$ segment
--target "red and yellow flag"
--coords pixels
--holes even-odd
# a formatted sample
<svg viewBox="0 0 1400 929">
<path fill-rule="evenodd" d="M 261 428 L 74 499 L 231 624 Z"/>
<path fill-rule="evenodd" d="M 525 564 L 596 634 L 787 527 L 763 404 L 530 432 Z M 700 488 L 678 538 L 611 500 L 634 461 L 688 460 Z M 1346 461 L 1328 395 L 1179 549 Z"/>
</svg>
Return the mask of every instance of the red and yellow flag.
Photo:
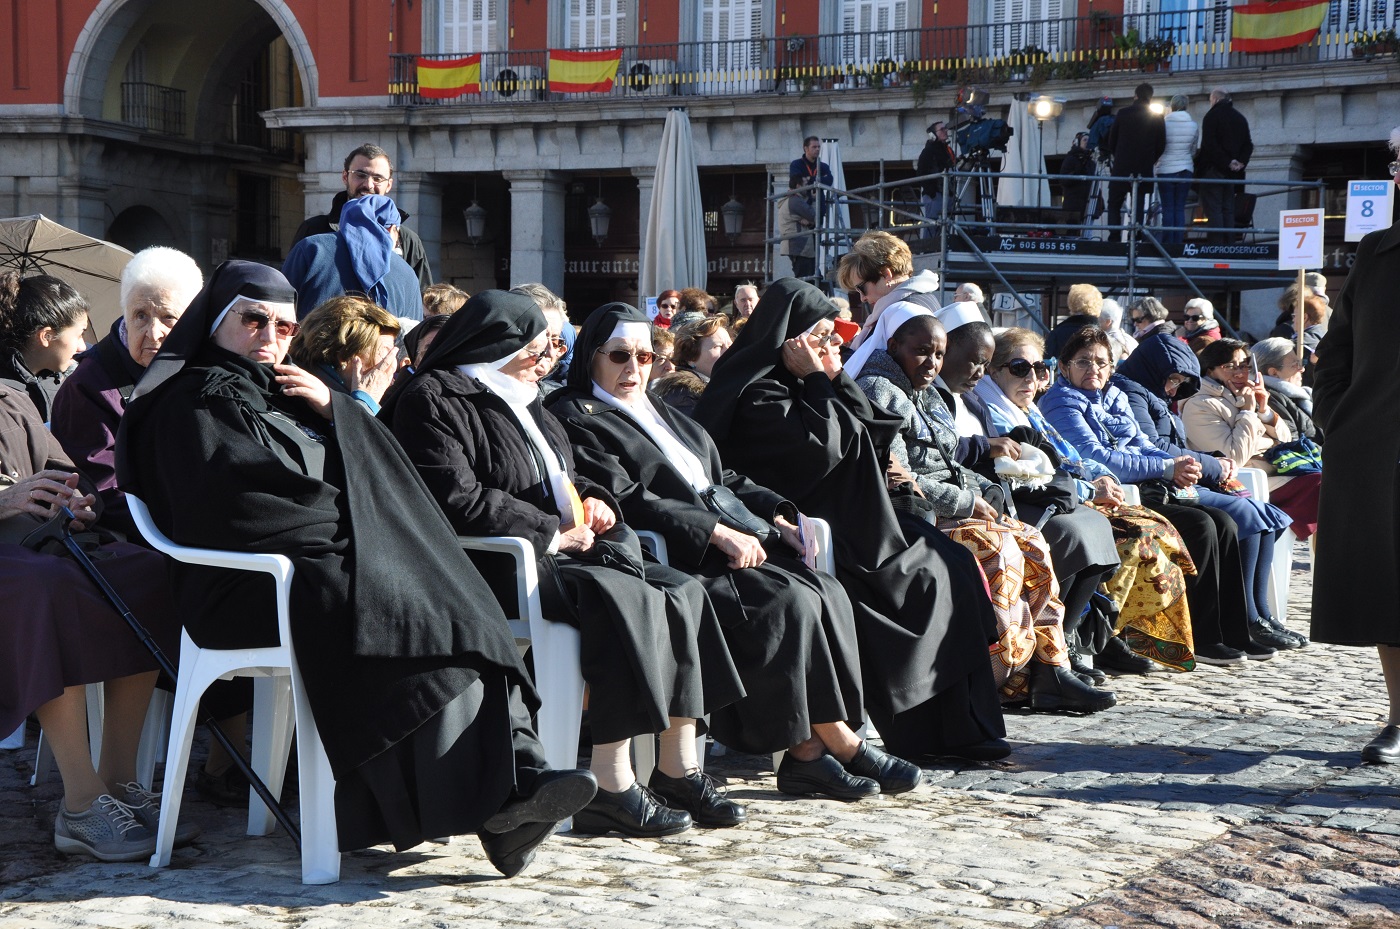
<svg viewBox="0 0 1400 929">
<path fill-rule="evenodd" d="M 1252 2 L 1234 7 L 1231 48 L 1235 52 L 1258 53 L 1292 49 L 1307 43 L 1317 35 L 1324 21 L 1328 7 L 1328 0 L 1264 0 L 1264 2 Z"/>
<path fill-rule="evenodd" d="M 463 95 L 480 93 L 482 55 L 478 53 L 464 58 L 445 60 L 431 60 L 419 57 L 417 61 L 419 96 L 444 99 Z"/>
<path fill-rule="evenodd" d="M 568 93 L 591 92 L 608 92 L 612 90 L 621 58 L 621 49 L 601 51 L 579 51 L 550 49 L 548 55 L 548 82 L 550 91 Z"/>
</svg>

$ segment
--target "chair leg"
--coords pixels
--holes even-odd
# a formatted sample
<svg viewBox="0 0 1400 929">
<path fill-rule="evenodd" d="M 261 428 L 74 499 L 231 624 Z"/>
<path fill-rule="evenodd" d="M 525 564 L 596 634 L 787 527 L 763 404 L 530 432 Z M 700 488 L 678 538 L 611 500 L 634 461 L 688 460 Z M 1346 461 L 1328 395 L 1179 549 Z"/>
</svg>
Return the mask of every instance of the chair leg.
<svg viewBox="0 0 1400 929">
<path fill-rule="evenodd" d="M 177 687 L 171 711 L 171 729 L 166 757 L 156 850 L 149 863 L 152 868 L 169 866 L 173 848 L 199 703 L 203 688 L 187 687 L 183 681 Z M 187 662 L 181 661 L 182 670 L 189 666 Z"/>
<path fill-rule="evenodd" d="M 335 814 L 335 780 L 309 704 L 303 689 L 293 684 L 293 697 L 296 718 L 300 807 L 300 824 L 302 843 L 302 880 L 304 884 L 327 884 L 339 881 L 341 860 Z"/>
<path fill-rule="evenodd" d="M 99 768 L 101 757 L 104 707 L 104 685 L 100 683 L 86 685 L 87 716 L 91 757 L 94 769 Z"/>
<path fill-rule="evenodd" d="M 173 696 L 168 692 L 158 688 L 153 691 L 141 736 L 137 758 L 137 770 L 138 782 L 146 789 L 152 789 L 155 769 L 158 759 L 167 752 L 170 726 L 170 713 Z"/>
<path fill-rule="evenodd" d="M 656 736 L 649 734 L 645 734 L 635 737 L 632 741 L 632 745 L 634 760 L 633 764 L 635 777 L 643 784 L 649 783 L 650 777 L 656 766 Z"/>
<path fill-rule="evenodd" d="M 281 798 L 294 724 L 290 676 L 274 676 L 254 679 L 254 702 L 252 740 L 252 765 L 255 772 L 265 783 L 274 798 Z M 275 816 L 250 787 L 247 835 L 268 835 L 275 828 Z"/>
<path fill-rule="evenodd" d="M 30 786 L 38 786 L 48 781 L 49 777 L 55 769 L 56 763 L 49 743 L 41 729 L 38 737 L 34 767 L 34 771 L 30 779 Z"/>
</svg>

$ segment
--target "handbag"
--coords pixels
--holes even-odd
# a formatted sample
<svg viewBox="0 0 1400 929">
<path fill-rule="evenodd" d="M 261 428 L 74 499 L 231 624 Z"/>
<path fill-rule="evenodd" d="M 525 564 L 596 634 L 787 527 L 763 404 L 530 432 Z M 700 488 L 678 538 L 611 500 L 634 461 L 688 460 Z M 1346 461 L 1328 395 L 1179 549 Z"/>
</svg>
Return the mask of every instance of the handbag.
<svg viewBox="0 0 1400 929">
<path fill-rule="evenodd" d="M 766 545 L 780 540 L 780 534 L 773 524 L 753 514 L 737 496 L 729 488 L 719 484 L 713 484 L 700 492 L 700 497 L 708 509 L 719 517 L 719 522 L 729 528 L 754 536 Z"/>
<path fill-rule="evenodd" d="M 1303 435 L 1294 440 L 1276 445 L 1264 451 L 1261 456 L 1273 466 L 1278 474 L 1294 476 L 1306 474 L 1321 473 L 1322 467 L 1322 450 L 1314 441 Z"/>
</svg>

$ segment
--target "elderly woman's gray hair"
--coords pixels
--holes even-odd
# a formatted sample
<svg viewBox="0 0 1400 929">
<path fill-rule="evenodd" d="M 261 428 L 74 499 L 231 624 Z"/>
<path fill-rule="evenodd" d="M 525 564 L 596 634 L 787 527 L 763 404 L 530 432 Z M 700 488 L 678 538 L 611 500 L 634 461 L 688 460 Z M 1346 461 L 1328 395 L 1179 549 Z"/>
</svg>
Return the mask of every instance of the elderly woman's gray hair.
<svg viewBox="0 0 1400 929">
<path fill-rule="evenodd" d="M 1192 308 L 1199 310 L 1203 320 L 1215 320 L 1213 303 L 1207 299 L 1198 297 L 1187 301 L 1184 309 L 1189 312 Z"/>
<path fill-rule="evenodd" d="M 1390 132 L 1388 143 L 1388 147 L 1395 153 L 1400 154 L 1400 126 L 1395 126 Z"/>
<path fill-rule="evenodd" d="M 1261 373 L 1267 374 L 1270 369 L 1283 370 L 1287 356 L 1295 354 L 1296 347 L 1292 340 L 1280 337 L 1272 337 L 1260 341 L 1253 345 L 1250 350 L 1254 357 Z"/>
<path fill-rule="evenodd" d="M 195 261 L 183 252 L 163 246 L 152 246 L 138 252 L 123 269 L 120 284 L 120 299 L 124 314 L 131 306 L 134 298 L 144 298 L 153 293 L 163 293 L 166 299 L 160 302 L 179 312 L 183 311 L 204 286 L 203 275 Z"/>
<path fill-rule="evenodd" d="M 1175 94 L 1170 101 L 1170 109 L 1174 112 L 1186 110 L 1189 104 L 1189 98 L 1183 94 Z"/>
<path fill-rule="evenodd" d="M 567 309 L 565 301 L 541 283 L 531 283 L 521 284 L 511 289 L 512 293 L 531 297 L 542 312 L 556 311 L 567 319 Z"/>
<path fill-rule="evenodd" d="M 982 289 L 976 283 L 970 282 L 966 282 L 959 285 L 955 293 L 954 298 L 954 302 L 971 302 L 980 304 L 984 302 L 985 298 Z"/>
<path fill-rule="evenodd" d="M 1099 317 L 1101 327 L 1107 329 L 1117 328 L 1121 324 L 1123 309 L 1120 303 L 1115 299 L 1105 298 L 1102 303 L 1100 310 Z"/>
<path fill-rule="evenodd" d="M 1139 299 L 1133 304 L 1133 308 L 1141 311 L 1154 321 L 1166 320 L 1170 312 L 1161 301 L 1154 297 L 1147 296 Z"/>
</svg>

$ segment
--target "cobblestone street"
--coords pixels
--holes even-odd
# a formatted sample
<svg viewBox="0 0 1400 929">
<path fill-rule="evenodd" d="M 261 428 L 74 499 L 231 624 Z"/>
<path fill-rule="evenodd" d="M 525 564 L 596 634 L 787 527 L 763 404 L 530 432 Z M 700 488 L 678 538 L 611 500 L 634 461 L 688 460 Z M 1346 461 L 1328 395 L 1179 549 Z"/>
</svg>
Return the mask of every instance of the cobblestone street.
<svg viewBox="0 0 1400 929">
<path fill-rule="evenodd" d="M 1400 766 L 1361 766 L 1358 752 L 1383 721 L 1385 695 L 1374 651 L 1315 645 L 1237 670 L 1204 666 L 1192 673 L 1114 679 L 1119 707 L 1092 717 L 1010 714 L 1007 723 L 1016 750 L 1006 763 L 929 769 L 925 785 L 908 794 L 855 804 L 787 799 L 776 792 L 769 759 L 730 755 L 709 759 L 708 769 L 728 779 L 730 795 L 748 804 L 749 822 L 737 829 L 692 832 L 660 841 L 555 836 L 518 879 L 499 879 L 471 837 L 396 854 L 381 848 L 345 855 L 340 884 L 305 888 L 292 845 L 281 835 L 255 839 L 242 835 L 242 817 L 188 796 L 185 809 L 206 831 L 165 870 L 62 859 L 52 849 L 52 821 L 60 793 L 56 778 L 35 790 L 27 784 L 34 746 L 0 757 L 0 927 L 92 926 L 121 927 L 225 926 L 310 929 L 418 927 L 677 927 L 890 926 L 1141 927 L 1400 926 Z M 1306 633 L 1307 579 L 1296 573 L 1289 626 Z"/>
</svg>

